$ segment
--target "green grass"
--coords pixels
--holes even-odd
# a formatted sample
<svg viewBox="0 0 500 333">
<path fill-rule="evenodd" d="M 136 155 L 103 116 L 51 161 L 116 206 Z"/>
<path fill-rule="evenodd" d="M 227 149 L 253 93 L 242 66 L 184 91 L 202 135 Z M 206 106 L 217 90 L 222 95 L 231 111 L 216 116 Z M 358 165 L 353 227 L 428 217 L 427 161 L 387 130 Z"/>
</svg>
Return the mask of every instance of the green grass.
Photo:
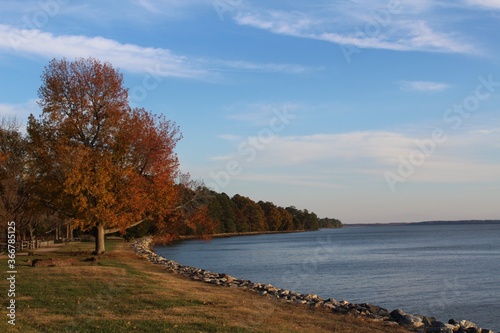
<svg viewBox="0 0 500 333">
<path fill-rule="evenodd" d="M 137 314 L 138 310 L 145 312 L 152 310 L 165 312 L 183 307 L 204 306 L 204 301 L 187 297 L 156 297 L 155 281 L 144 271 L 132 266 L 122 259 L 106 255 L 100 257 L 95 268 L 91 262 L 82 261 L 89 257 L 93 247 L 93 243 L 70 243 L 60 251 L 41 255 L 17 258 L 18 265 L 29 259 L 52 258 L 72 258 L 76 257 L 79 261 L 77 266 L 59 267 L 42 267 L 18 266 L 16 277 L 16 326 L 12 327 L 3 320 L 0 324 L 0 331 L 25 332 L 218 332 L 222 331 L 213 323 L 198 323 L 176 324 L 163 320 L 129 320 L 124 318 Z M 112 252 L 120 241 L 108 241 L 106 245 L 107 253 Z M 228 327 L 224 332 L 244 332 L 240 329 Z M 0 284 L 2 291 L 8 289 L 6 284 L 4 280 Z M 7 268 L 6 259 L 1 259 L 0 265 Z M 44 317 L 53 317 L 47 321 Z M 8 306 L 5 301 L 1 306 Z"/>
</svg>

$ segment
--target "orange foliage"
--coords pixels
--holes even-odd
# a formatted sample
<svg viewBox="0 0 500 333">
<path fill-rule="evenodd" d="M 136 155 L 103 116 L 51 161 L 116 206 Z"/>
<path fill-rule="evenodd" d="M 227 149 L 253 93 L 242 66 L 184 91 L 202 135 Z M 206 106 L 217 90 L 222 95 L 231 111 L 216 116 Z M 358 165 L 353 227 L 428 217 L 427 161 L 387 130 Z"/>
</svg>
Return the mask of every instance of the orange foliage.
<svg viewBox="0 0 500 333">
<path fill-rule="evenodd" d="M 172 225 L 185 220 L 186 211 L 176 211 L 175 206 L 180 204 L 175 181 L 179 175 L 179 164 L 174 149 L 181 136 L 175 124 L 161 116 L 157 116 L 143 109 L 131 109 L 128 104 L 127 90 L 123 86 L 123 76 L 109 64 L 90 58 L 69 62 L 64 59 L 51 61 L 42 76 L 43 84 L 39 90 L 40 106 L 44 109 L 40 120 L 30 119 L 28 130 L 32 151 L 32 162 L 33 176 L 39 184 L 40 196 L 85 230 L 103 225 L 107 232 L 114 230 L 123 231 L 132 224 L 145 219 L 164 222 L 167 215 L 175 217 Z M 199 224 L 204 231 L 210 231 L 210 222 L 204 222 L 205 211 L 190 211 L 189 222 Z"/>
</svg>

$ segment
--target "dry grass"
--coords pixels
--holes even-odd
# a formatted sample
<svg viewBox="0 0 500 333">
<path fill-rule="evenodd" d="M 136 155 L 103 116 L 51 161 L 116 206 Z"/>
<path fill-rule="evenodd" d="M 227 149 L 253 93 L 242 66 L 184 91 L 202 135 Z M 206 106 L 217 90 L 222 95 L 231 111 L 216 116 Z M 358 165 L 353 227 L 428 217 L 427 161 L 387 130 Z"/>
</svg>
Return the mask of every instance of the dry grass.
<svg viewBox="0 0 500 333">
<path fill-rule="evenodd" d="M 114 249 L 100 259 L 97 267 L 83 261 L 91 251 L 91 245 L 72 245 L 63 249 L 58 253 L 44 253 L 42 257 L 76 257 L 79 261 L 79 266 L 55 267 L 19 267 L 16 284 L 16 327 L 8 325 L 5 315 L 0 323 L 0 331 L 17 332 L 295 332 L 391 333 L 408 332 L 402 328 L 341 315 L 336 315 L 320 310 L 312 310 L 307 307 L 270 299 L 247 291 L 210 285 L 185 279 L 177 275 L 165 272 L 162 268 L 138 258 L 131 250 L 129 244 L 117 240 L 113 245 Z M 0 284 L 0 289 L 4 294 L 8 289 L 5 279 Z M 2 258 L 0 264 L 6 268 L 6 261 Z"/>
</svg>

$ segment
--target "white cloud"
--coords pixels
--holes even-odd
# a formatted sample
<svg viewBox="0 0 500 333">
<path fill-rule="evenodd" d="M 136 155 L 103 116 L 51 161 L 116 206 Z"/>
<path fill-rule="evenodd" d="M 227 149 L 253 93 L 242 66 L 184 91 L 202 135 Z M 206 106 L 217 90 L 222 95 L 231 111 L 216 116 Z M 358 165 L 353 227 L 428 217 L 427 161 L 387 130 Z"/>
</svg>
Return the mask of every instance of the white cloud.
<svg viewBox="0 0 500 333">
<path fill-rule="evenodd" d="M 489 9 L 500 9 L 500 1 L 498 0 L 466 0 L 466 3 L 472 6 L 484 8 Z"/>
<path fill-rule="evenodd" d="M 57 36 L 53 34 L 39 30 L 18 29 L 7 25 L 0 24 L 0 49 L 25 54 L 41 56 L 46 58 L 63 57 L 71 59 L 90 56 L 97 58 L 103 61 L 108 61 L 120 69 L 136 73 L 147 73 L 163 77 L 173 77 L 208 80 L 216 79 L 219 72 L 236 71 L 243 71 L 281 73 L 300 74 L 309 72 L 315 69 L 293 64 L 261 63 L 255 63 L 244 61 L 204 59 L 179 55 L 167 49 L 140 46 L 132 44 L 121 43 L 117 41 L 101 37 L 93 37 L 69 35 Z"/>
<path fill-rule="evenodd" d="M 440 32 L 433 29 L 425 19 L 417 17 L 410 18 L 406 15 L 391 14 L 386 10 L 385 18 L 376 16 L 374 11 L 351 5 L 350 6 L 332 9 L 328 14 L 342 17 L 333 19 L 324 16 L 324 14 L 312 13 L 286 12 L 282 11 L 255 9 L 240 10 L 234 17 L 236 23 L 262 29 L 277 34 L 325 41 L 343 45 L 350 45 L 360 48 L 383 49 L 398 51 L 417 51 L 474 54 L 478 52 L 477 48 L 456 33 Z M 406 4 L 406 11 L 414 10 L 416 7 L 411 4 Z M 430 5 L 417 6 L 420 11 L 427 9 Z"/>
<path fill-rule="evenodd" d="M 401 90 L 405 91 L 428 92 L 440 92 L 448 89 L 451 87 L 447 84 L 438 82 L 424 81 L 401 81 L 400 86 Z"/>
<path fill-rule="evenodd" d="M 248 174 L 244 173 L 234 176 L 235 180 L 254 183 L 267 183 L 278 184 L 288 186 L 311 187 L 318 188 L 335 189 L 337 190 L 342 188 L 342 186 L 329 182 L 325 182 L 323 177 L 318 175 L 296 174 L 291 175 L 289 174 L 276 174 L 268 173 L 262 172 L 264 173 L 258 173 Z"/>
<path fill-rule="evenodd" d="M 37 104 L 35 100 L 32 100 L 25 103 L 16 104 L 12 104 L 0 103 L 0 117 L 15 118 L 17 122 L 19 122 L 21 126 L 19 128 L 24 129 L 28 118 L 31 113 L 35 116 L 40 115 L 41 111 Z"/>
<path fill-rule="evenodd" d="M 259 141 L 259 137 L 247 138 L 244 152 L 249 154 L 241 155 L 237 148 L 242 142 L 230 141 L 235 147 L 234 153 L 218 157 L 211 162 L 238 161 L 244 170 L 238 178 L 256 179 L 266 174 L 268 182 L 273 182 L 273 173 L 279 183 L 285 183 L 287 177 L 292 182 L 298 182 L 300 174 L 313 175 L 315 183 L 337 184 L 342 183 L 346 185 L 356 182 L 361 178 L 380 183 L 385 181 L 384 174 L 389 171 L 397 174 L 402 159 L 409 160 L 410 156 L 417 156 L 423 160 L 415 166 L 415 173 L 406 179 L 408 183 L 454 183 L 477 182 L 500 182 L 500 158 L 500 146 L 491 145 L 490 142 L 500 142 L 500 130 L 492 128 L 471 130 L 463 134 L 446 133 L 447 139 L 443 142 L 431 143 L 431 135 L 411 135 L 397 132 L 383 131 L 366 131 L 336 134 L 321 134 L 302 136 L 283 136 L 275 135 L 272 139 L 265 142 Z M 424 151 L 421 147 L 425 144 L 430 151 Z M 254 147 L 253 154 L 248 153 Z M 259 143 L 252 146 L 251 142 Z M 253 159 L 247 160 L 250 155 Z M 310 178 L 309 183 L 314 182 Z"/>
<path fill-rule="evenodd" d="M 25 103 L 17 104 L 10 104 L 0 103 L 0 116 L 13 116 L 21 118 L 29 116 L 29 114 L 34 113 L 39 113 L 40 110 L 34 99 Z"/>
<path fill-rule="evenodd" d="M 213 0 L 174 0 L 164 1 L 142 0 L 137 1 L 133 0 L 129 2 L 132 4 L 136 4 L 142 7 L 151 12 L 167 13 L 184 9 L 188 9 L 195 6 L 208 5 L 212 5 Z"/>
<path fill-rule="evenodd" d="M 121 69 L 139 73 L 154 71 L 156 75 L 190 78 L 202 78 L 207 76 L 207 71 L 193 66 L 186 57 L 176 55 L 169 50 L 157 48 L 143 47 L 131 44 L 125 44 L 101 37 L 93 37 L 66 35 L 56 36 L 50 33 L 34 30 L 19 29 L 4 25 L 0 25 L 0 49 L 26 54 L 32 54 L 48 58 L 57 57 L 73 58 L 91 56 L 104 61 L 109 61 Z"/>
<path fill-rule="evenodd" d="M 212 68 L 214 68 L 218 71 L 225 72 L 225 71 L 254 72 L 279 73 L 298 74 L 308 73 L 314 71 L 321 69 L 319 68 L 308 67 L 294 64 L 260 63 L 254 63 L 246 61 L 222 60 L 214 60 L 210 61 L 206 60 L 207 64 Z"/>
<path fill-rule="evenodd" d="M 2 0 L 2 13 L 6 14 L 8 20 L 9 17 L 16 18 L 11 23 L 29 22 L 28 26 L 41 28 L 40 23 L 45 26 L 46 21 L 39 19 L 47 14 L 51 19 L 57 16 L 65 16 L 70 19 L 81 20 L 97 25 L 105 24 L 109 26 L 111 24 L 118 21 L 128 21 L 132 24 L 150 24 L 152 20 L 162 19 L 173 20 L 191 18 L 195 16 L 199 13 L 197 9 L 212 6 L 213 0 L 170 0 L 166 1 L 144 0 L 118 0 L 94 1 L 44 0 L 32 0 L 15 1 Z"/>
</svg>

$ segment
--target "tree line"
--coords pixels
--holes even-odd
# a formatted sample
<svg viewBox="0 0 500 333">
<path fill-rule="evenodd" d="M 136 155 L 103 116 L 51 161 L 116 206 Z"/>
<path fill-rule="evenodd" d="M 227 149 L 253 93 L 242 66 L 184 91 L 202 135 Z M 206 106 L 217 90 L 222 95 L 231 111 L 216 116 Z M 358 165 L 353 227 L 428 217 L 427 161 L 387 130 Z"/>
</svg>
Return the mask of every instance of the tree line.
<svg viewBox="0 0 500 333">
<path fill-rule="evenodd" d="M 278 206 L 271 202 L 260 201 L 256 202 L 248 197 L 237 194 L 231 197 L 224 193 L 218 193 L 207 188 L 200 188 L 196 191 L 186 189 L 194 198 L 200 192 L 204 193 L 202 197 L 206 204 L 206 217 L 211 221 L 209 234 L 226 234 L 256 232 L 275 232 L 308 231 L 317 230 L 321 228 L 340 228 L 344 225 L 340 220 L 332 218 L 318 218 L 317 214 L 306 209 L 301 210 L 293 206 L 285 207 Z M 141 237 L 145 235 L 157 233 L 158 226 L 146 223 L 127 230 L 126 237 Z M 194 229 L 188 224 L 178 226 L 168 224 L 168 234 L 180 236 L 195 236 L 198 229 Z"/>
<path fill-rule="evenodd" d="M 93 232 L 95 236 L 95 254 L 104 253 L 105 235 L 117 232 L 123 234 L 131 228 L 153 231 L 157 237 L 166 241 L 184 235 L 208 236 L 217 233 L 310 230 L 341 225 L 339 221 L 320 219 L 314 213 L 292 207 L 283 208 L 268 202 L 256 202 L 238 194 L 230 198 L 225 194 L 212 191 L 179 170 L 179 161 L 174 149 L 182 136 L 175 123 L 142 108 L 132 108 L 128 101 L 128 90 L 123 85 L 123 75 L 109 63 L 90 58 L 72 61 L 53 59 L 41 75 L 42 84 L 38 91 L 38 103 L 43 113 L 37 118 L 30 116 L 26 134 L 22 133 L 14 120 L 2 119 L 0 126 L 0 217 L 3 222 L 0 228 L 5 229 L 7 221 L 15 221 L 18 233 L 33 238 L 50 234 L 61 225 L 66 225 L 69 235 L 74 228 L 83 232 Z"/>
<path fill-rule="evenodd" d="M 260 201 L 256 202 L 247 197 L 237 194 L 230 198 L 226 193 L 217 193 L 213 191 L 209 191 L 209 198 L 207 206 L 208 212 L 208 216 L 215 222 L 214 227 L 216 233 L 231 233 L 279 231 L 315 230 L 325 227 L 337 227 L 342 225 L 327 224 L 325 219 L 319 219 L 315 212 L 310 212 L 306 209 L 302 210 L 292 206 L 286 208 L 278 206 L 271 202 Z"/>
</svg>

